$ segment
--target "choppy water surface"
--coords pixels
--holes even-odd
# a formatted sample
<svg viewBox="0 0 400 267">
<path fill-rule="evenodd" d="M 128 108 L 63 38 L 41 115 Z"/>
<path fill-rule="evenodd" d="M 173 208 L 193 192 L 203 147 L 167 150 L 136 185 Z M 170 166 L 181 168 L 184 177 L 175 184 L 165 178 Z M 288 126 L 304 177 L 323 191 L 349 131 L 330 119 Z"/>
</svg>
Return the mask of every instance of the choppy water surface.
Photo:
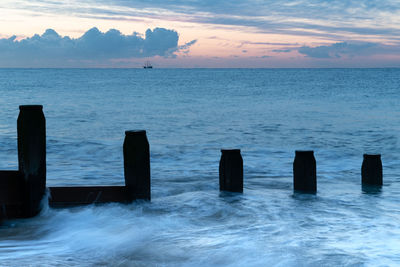
<svg viewBox="0 0 400 267">
<path fill-rule="evenodd" d="M 1 69 L 0 77 L 0 169 L 17 169 L 16 121 L 19 104 L 43 104 L 47 125 L 47 185 L 123 184 L 122 144 L 125 129 L 146 129 L 151 148 L 152 203 L 114 204 L 55 210 L 47 208 L 35 219 L 7 221 L 0 229 L 0 266 L 72 266 L 76 265 L 89 266 L 219 265 L 236 266 L 391 266 L 400 264 L 400 149 L 398 140 L 400 136 L 400 69 L 333 69 L 253 70 L 249 69 L 145 70 L 140 69 L 114 70 L 17 70 Z M 218 165 L 221 148 L 241 148 L 244 161 L 244 195 L 220 194 L 218 190 Z M 313 149 L 317 160 L 318 182 L 318 195 L 295 195 L 292 191 L 292 165 L 295 149 Z M 384 185 L 380 191 L 366 193 L 361 190 L 360 177 L 362 153 L 382 153 L 384 172 Z"/>
</svg>

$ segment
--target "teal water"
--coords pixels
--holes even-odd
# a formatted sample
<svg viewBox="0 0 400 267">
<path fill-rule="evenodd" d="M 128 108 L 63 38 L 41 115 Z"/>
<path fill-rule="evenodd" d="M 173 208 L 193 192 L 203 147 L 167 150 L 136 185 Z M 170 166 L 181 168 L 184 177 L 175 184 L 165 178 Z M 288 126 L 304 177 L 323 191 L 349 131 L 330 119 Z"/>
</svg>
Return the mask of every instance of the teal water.
<svg viewBox="0 0 400 267">
<path fill-rule="evenodd" d="M 124 266 L 228 265 L 233 266 L 318 266 L 325 265 L 388 266 L 400 264 L 400 257 L 397 249 L 400 244 L 400 207 L 400 155 L 399 151 L 400 123 L 400 69 L 78 69 L 0 69 L 0 169 L 17 169 L 16 121 L 19 104 L 43 104 L 47 126 L 47 185 L 64 185 L 123 184 L 122 144 L 125 130 L 146 128 L 151 149 L 152 203 L 115 204 L 60 210 L 46 209 L 35 219 L 9 221 L 0 228 L 0 266 L 46 266 L 97 265 Z M 221 148 L 241 148 L 244 161 L 244 195 L 221 195 L 218 190 L 218 166 Z M 318 192 L 316 196 L 292 194 L 292 163 L 296 149 L 311 149 L 315 151 L 318 175 Z M 363 153 L 382 153 L 384 185 L 380 193 L 368 194 L 361 191 L 360 172 Z"/>
</svg>

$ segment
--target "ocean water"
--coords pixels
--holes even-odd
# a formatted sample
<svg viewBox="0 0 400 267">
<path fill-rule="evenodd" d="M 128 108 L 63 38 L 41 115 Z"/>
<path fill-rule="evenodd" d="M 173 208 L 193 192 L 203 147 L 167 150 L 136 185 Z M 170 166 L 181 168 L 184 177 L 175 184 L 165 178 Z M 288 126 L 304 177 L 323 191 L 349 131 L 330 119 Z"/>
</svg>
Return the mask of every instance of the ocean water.
<svg viewBox="0 0 400 267">
<path fill-rule="evenodd" d="M 16 121 L 20 104 L 43 104 L 47 126 L 47 185 L 117 185 L 124 184 L 122 146 L 125 129 L 147 129 L 151 153 L 152 199 L 151 203 L 137 202 L 129 205 L 111 204 L 64 209 L 44 208 L 40 215 L 32 219 L 6 221 L 0 228 L 0 266 L 389 266 L 400 265 L 400 69 L 87 69 L 0 69 L 0 169 L 17 169 Z M 221 148 L 241 148 L 244 162 L 244 194 L 219 193 L 218 168 Z M 293 194 L 292 167 L 294 151 L 299 149 L 313 149 L 317 163 L 318 191 L 316 195 Z M 362 153 L 382 153 L 384 184 L 380 191 L 366 192 L 362 190 L 360 180 Z"/>
</svg>

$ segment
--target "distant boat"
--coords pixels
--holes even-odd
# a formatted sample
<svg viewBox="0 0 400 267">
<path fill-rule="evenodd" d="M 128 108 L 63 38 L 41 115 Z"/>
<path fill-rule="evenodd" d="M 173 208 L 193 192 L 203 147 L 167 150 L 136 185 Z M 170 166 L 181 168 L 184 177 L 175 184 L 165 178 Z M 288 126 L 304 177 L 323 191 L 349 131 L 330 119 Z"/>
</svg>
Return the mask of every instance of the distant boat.
<svg viewBox="0 0 400 267">
<path fill-rule="evenodd" d="M 149 61 L 148 61 L 144 64 L 143 68 L 146 69 L 152 69 L 153 67 Z"/>
</svg>

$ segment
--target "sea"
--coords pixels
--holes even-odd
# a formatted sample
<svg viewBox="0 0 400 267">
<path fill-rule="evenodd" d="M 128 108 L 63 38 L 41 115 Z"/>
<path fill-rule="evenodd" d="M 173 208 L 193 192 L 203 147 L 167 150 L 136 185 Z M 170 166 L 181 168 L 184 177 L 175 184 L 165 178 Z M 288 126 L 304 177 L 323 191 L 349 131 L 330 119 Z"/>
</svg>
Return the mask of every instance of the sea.
<svg viewBox="0 0 400 267">
<path fill-rule="evenodd" d="M 0 69 L 0 170 L 14 170 L 18 169 L 17 150 L 17 120 L 20 105 L 41 104 L 46 118 L 47 142 L 47 186 L 105 185 L 124 185 L 122 146 L 126 130 L 146 130 L 151 153 L 151 202 L 139 201 L 129 204 L 109 204 L 59 209 L 49 208 L 44 198 L 42 213 L 31 219 L 7 220 L 0 227 L 0 266 L 400 266 L 400 69 L 155 69 Z M 222 149 L 241 149 L 244 165 L 244 194 L 219 192 L 219 162 Z M 317 164 L 318 189 L 316 194 L 293 193 L 293 162 L 296 150 L 313 150 Z M 383 172 L 383 186 L 374 190 L 363 190 L 361 183 L 361 166 L 364 152 L 382 154 Z"/>
</svg>

